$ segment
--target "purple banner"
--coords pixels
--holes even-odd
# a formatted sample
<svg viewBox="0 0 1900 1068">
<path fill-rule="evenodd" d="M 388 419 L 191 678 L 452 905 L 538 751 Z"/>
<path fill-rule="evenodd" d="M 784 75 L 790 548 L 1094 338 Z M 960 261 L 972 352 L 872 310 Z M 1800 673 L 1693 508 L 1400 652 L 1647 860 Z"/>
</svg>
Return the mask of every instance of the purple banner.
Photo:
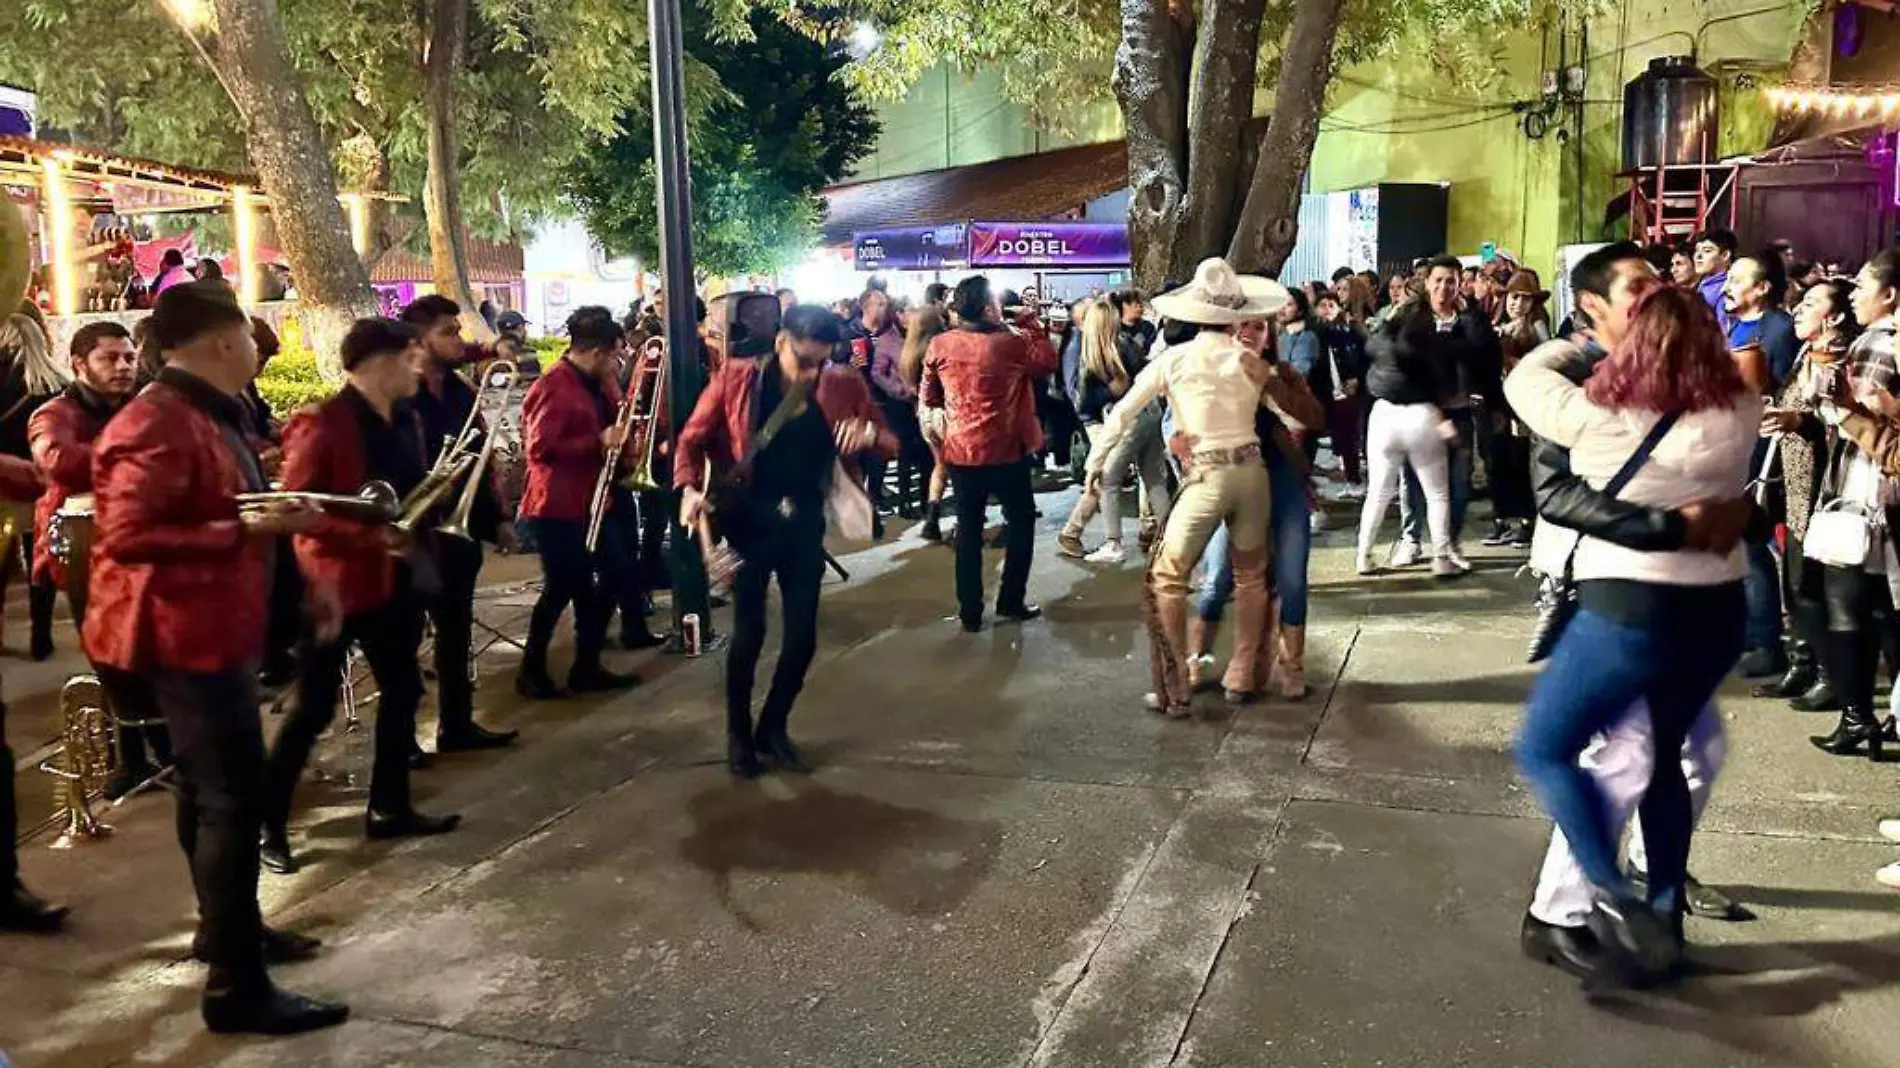
<svg viewBox="0 0 1900 1068">
<path fill-rule="evenodd" d="M 1126 224 L 1119 223 L 1072 222 L 1018 223 L 974 222 L 970 225 L 970 264 L 974 267 L 1115 267 L 1130 264 L 1130 254 Z"/>
<path fill-rule="evenodd" d="M 967 262 L 967 228 L 962 222 L 934 227 L 912 227 L 854 233 L 854 258 L 858 271 L 933 270 L 952 265 L 959 266 Z"/>
</svg>

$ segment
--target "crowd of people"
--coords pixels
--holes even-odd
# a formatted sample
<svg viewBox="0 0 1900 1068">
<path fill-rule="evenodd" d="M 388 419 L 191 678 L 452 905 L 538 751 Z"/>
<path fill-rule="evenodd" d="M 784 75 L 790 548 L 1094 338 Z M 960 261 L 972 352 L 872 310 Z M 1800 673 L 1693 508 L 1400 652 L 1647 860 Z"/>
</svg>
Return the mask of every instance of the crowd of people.
<svg viewBox="0 0 1900 1068">
<path fill-rule="evenodd" d="M 29 300 L 7 323 L 6 428 L 19 416 L 19 447 L 0 450 L 0 492 L 35 507 L 21 529 L 35 587 L 33 651 L 50 644 L 51 599 L 62 589 L 119 727 L 117 797 L 170 765 L 201 919 L 193 951 L 211 966 L 202 1011 L 213 1030 L 284 1033 L 337 1023 L 347 1010 L 274 988 L 266 966 L 313 955 L 314 941 L 264 926 L 256 904 L 259 871 L 294 872 L 293 797 L 356 649 L 379 687 L 366 837 L 446 834 L 460 817 L 419 811 L 411 798 L 425 626 L 432 632 L 439 752 L 507 746 L 517 735 L 475 723 L 471 631 L 484 545 L 535 551 L 543 574 L 514 687 L 537 702 L 638 685 L 606 657 L 615 614 L 624 650 L 653 648 L 652 593 L 666 585 L 710 644 L 712 587 L 729 590 L 734 614 L 724 668 L 728 769 L 738 779 L 810 769 L 790 734 L 790 716 L 816 651 L 826 532 L 877 538 L 886 515 L 921 520 L 921 537 L 941 542 L 950 494 L 957 622 L 969 633 L 1039 618 L 1029 594 L 1037 489 L 1066 467 L 1082 483 L 1056 551 L 1097 567 L 1126 562 L 1124 490 L 1135 489 L 1153 713 L 1182 720 L 1203 688 L 1233 702 L 1304 699 L 1309 551 L 1324 522 L 1320 460 L 1329 441 L 1342 499 L 1364 495 L 1354 554 L 1364 576 L 1429 561 L 1440 579 L 1468 573 L 1463 533 L 1474 496 L 1490 495 L 1490 545 L 1526 548 L 1543 585 L 1534 657 L 1549 660 L 1529 699 L 1516 755 L 1557 828 L 1521 935 L 1525 952 L 1600 985 L 1643 985 L 1681 974 L 1684 915 L 1736 916 L 1743 908 L 1688 875 L 1689 844 L 1726 752 L 1713 693 L 1733 670 L 1766 680 L 1757 693 L 1840 716 L 1819 749 L 1879 759 L 1895 728 L 1874 706 L 1879 669 L 1900 670 L 1892 512 L 1900 502 L 1900 403 L 1894 345 L 1900 250 L 1879 254 L 1852 278 L 1786 266 L 1784 249 L 1741 256 L 1731 234 L 1709 233 L 1687 254 L 1608 244 L 1572 270 L 1575 312 L 1553 330 L 1539 277 L 1502 259 L 1476 268 L 1439 256 L 1385 281 L 1343 269 L 1327 284 L 1290 288 L 1212 258 L 1153 297 L 1125 289 L 1054 309 L 974 275 L 906 307 L 875 286 L 836 311 L 781 294 L 776 333 L 745 352 L 697 330 L 706 385 L 675 435 L 658 406 L 641 413 L 643 339 L 664 334 L 660 308 L 619 321 L 607 308 L 581 307 L 565 322 L 566 352 L 531 378 L 518 422 L 526 485 L 517 505 L 495 479 L 481 399 L 493 353 L 461 337 L 462 308 L 437 295 L 353 325 L 339 347 L 344 386 L 334 397 L 279 422 L 253 385 L 276 340 L 215 278 L 167 287 L 136 340 L 113 322 L 88 324 L 58 360 Z M 0 929 L 55 930 L 66 915 L 19 884 L 10 806 L 0 813 Z M 51 549 L 50 523 L 88 493 L 92 552 L 69 560 Z M 779 587 L 784 634 L 763 706 L 753 702 L 771 582 Z M 993 599 L 986 590 L 985 515 L 1002 506 L 1004 564 Z M 556 629 L 572 609 L 575 653 L 563 683 L 549 663 Z M 365 516 L 358 494 L 382 483 L 403 514 Z M 268 687 L 285 718 L 268 746 L 256 711 Z M 1215 633 L 1232 613 L 1232 654 L 1214 678 Z M 1382 559 L 1376 543 L 1396 497 L 1401 533 Z M 467 530 L 437 532 L 434 520 L 465 498 Z"/>
</svg>

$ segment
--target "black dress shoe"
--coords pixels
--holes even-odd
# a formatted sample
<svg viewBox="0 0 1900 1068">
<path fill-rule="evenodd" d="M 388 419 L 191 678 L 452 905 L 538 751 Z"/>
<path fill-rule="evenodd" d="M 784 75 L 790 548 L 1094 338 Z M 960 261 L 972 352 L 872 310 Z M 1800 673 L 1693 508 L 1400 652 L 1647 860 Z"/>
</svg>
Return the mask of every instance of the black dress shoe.
<svg viewBox="0 0 1900 1068">
<path fill-rule="evenodd" d="M 1602 948 L 1588 927 L 1564 927 L 1546 923 L 1527 913 L 1523 920 L 1520 933 L 1520 948 L 1527 957 L 1557 968 L 1579 979 L 1588 979 L 1604 961 Z"/>
<path fill-rule="evenodd" d="M 1670 974 L 1682 957 L 1682 947 L 1671 921 L 1637 898 L 1619 895 L 1599 898 L 1588 918 L 1588 926 L 1603 952 L 1605 961 L 1588 977 L 1593 989 L 1638 988 L 1659 982 Z"/>
<path fill-rule="evenodd" d="M 412 809 L 405 812 L 393 813 L 381 813 L 373 810 L 368 813 L 366 820 L 366 836 L 371 839 L 382 840 L 410 837 L 424 837 L 440 835 L 453 831 L 461 824 L 461 815 L 428 816 Z"/>
<path fill-rule="evenodd" d="M 431 763 L 431 754 L 423 750 L 419 745 L 414 745 L 409 753 L 408 762 L 410 769 L 419 771 L 427 769 Z"/>
<path fill-rule="evenodd" d="M 1831 683 L 1825 676 L 1820 676 L 1808 690 L 1788 702 L 1793 710 L 1803 712 L 1835 712 L 1840 710 L 1840 701 Z"/>
<path fill-rule="evenodd" d="M 1744 678 L 1755 679 L 1767 678 L 1784 674 L 1787 670 L 1787 662 L 1785 656 L 1777 649 L 1757 649 L 1749 652 L 1741 658 L 1738 667 L 1739 672 Z"/>
<path fill-rule="evenodd" d="M 515 730 L 489 730 L 477 724 L 471 724 L 451 731 L 438 733 L 436 740 L 436 749 L 439 754 L 447 753 L 486 750 L 506 747 L 518 739 L 519 732 Z"/>
<path fill-rule="evenodd" d="M 272 987 L 262 997 L 229 995 L 206 998 L 201 1008 L 202 1015 L 208 1029 L 214 1033 L 227 1034 L 244 1033 L 277 1036 L 293 1035 L 339 1025 L 349 1017 L 348 1007 L 340 1003 L 324 1002 Z"/>
<path fill-rule="evenodd" d="M 648 631 L 644 626 L 637 630 L 624 630 L 620 639 L 620 644 L 623 650 L 632 651 L 640 651 L 658 647 L 665 643 L 665 638 Z"/>
<path fill-rule="evenodd" d="M 570 673 L 567 682 L 567 689 L 575 694 L 611 692 L 631 689 L 641 684 L 641 677 L 633 673 L 615 673 L 600 666 L 586 669 L 578 669 Z"/>
<path fill-rule="evenodd" d="M 268 664 L 258 672 L 258 681 L 261 688 L 273 690 L 283 688 L 293 682 L 297 676 L 294 662 Z"/>
<path fill-rule="evenodd" d="M 1819 670 L 1811 663 L 1794 661 L 1780 679 L 1757 686 L 1752 691 L 1753 696 L 1760 698 L 1791 699 L 1807 693 L 1818 682 Z"/>
<path fill-rule="evenodd" d="M 515 683 L 515 689 L 518 695 L 529 700 L 558 700 L 571 696 L 544 673 L 524 671 L 518 674 Z"/>
<path fill-rule="evenodd" d="M 997 610 L 998 619 L 1021 623 L 1042 618 L 1043 612 L 1039 606 L 1032 604 L 1027 604 L 1007 609 L 1001 608 Z"/>
<path fill-rule="evenodd" d="M 322 945 L 320 940 L 310 936 L 264 926 L 261 940 L 264 960 L 267 965 L 276 966 L 300 963 L 315 959 Z M 206 947 L 201 934 L 193 937 L 192 958 L 201 962 L 207 959 Z"/>
<path fill-rule="evenodd" d="M 779 731 L 762 735 L 756 740 L 754 747 L 765 770 L 777 770 L 797 774 L 810 774 L 812 769 L 806 764 L 798 750 L 784 731 Z"/>
<path fill-rule="evenodd" d="M 1684 887 L 1684 906 L 1688 913 L 1697 917 L 1728 922 L 1742 922 L 1755 919 L 1755 914 L 1720 891 L 1699 882 L 1693 875 L 1688 875 Z M 1646 873 L 1631 871 L 1626 874 L 1638 895 L 1648 897 L 1648 881 Z"/>
<path fill-rule="evenodd" d="M 30 657 L 37 662 L 43 662 L 51 658 L 55 651 L 54 641 L 50 633 L 46 634 L 36 634 L 32 636 L 30 643 Z"/>
<path fill-rule="evenodd" d="M 36 896 L 17 882 L 10 890 L 0 891 L 0 931 L 23 933 L 53 933 L 61 929 L 70 910 L 65 906 L 52 904 Z"/>
<path fill-rule="evenodd" d="M 728 738 L 728 769 L 733 777 L 742 781 L 751 781 L 756 779 L 764 772 L 760 760 L 749 739 Z"/>
<path fill-rule="evenodd" d="M 289 846 L 286 833 L 282 831 L 273 831 L 266 829 L 260 843 L 260 863 L 262 868 L 276 874 L 285 875 L 293 874 L 300 870 L 300 865 Z"/>
</svg>

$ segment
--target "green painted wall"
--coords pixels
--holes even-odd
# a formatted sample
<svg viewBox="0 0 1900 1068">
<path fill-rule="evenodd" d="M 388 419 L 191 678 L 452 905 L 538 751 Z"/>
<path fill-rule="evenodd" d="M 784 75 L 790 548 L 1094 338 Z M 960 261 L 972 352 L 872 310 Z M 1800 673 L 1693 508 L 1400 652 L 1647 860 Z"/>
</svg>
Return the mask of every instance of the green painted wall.
<svg viewBox="0 0 1900 1068">
<path fill-rule="evenodd" d="M 1450 182 L 1449 251 L 1468 255 L 1490 240 L 1547 273 L 1559 245 L 1622 235 L 1604 226 L 1604 207 L 1621 186 L 1622 89 L 1653 57 L 1695 51 L 1700 65 L 1722 81 L 1722 153 L 1754 152 L 1764 147 L 1773 119 L 1758 90 L 1780 79 L 1808 13 L 1806 0 L 1604 0 L 1601 13 L 1584 27 L 1534 22 L 1499 35 L 1496 79 L 1481 91 L 1454 88 L 1434 70 L 1422 47 L 1343 71 L 1335 83 L 1308 181 L 1315 192 L 1357 188 L 1384 182 Z M 1119 137 L 1121 128 L 1113 106 L 1098 106 L 1068 120 L 1073 136 L 1037 133 L 1024 108 L 1004 100 L 995 74 L 967 76 L 938 70 L 926 76 L 903 100 L 880 109 L 885 129 L 877 150 L 859 169 L 858 178 L 890 177 Z M 1539 97 L 1544 67 L 1575 61 L 1588 29 L 1581 168 L 1575 137 L 1559 138 L 1560 127 L 1575 135 L 1576 109 L 1555 116 L 1541 140 L 1527 136 L 1505 104 Z"/>
</svg>

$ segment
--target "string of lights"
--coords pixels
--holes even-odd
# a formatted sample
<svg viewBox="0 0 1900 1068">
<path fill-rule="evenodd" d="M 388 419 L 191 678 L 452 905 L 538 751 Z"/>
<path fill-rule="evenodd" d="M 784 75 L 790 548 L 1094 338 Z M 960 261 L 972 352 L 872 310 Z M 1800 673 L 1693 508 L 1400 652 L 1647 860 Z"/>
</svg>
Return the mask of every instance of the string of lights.
<svg viewBox="0 0 1900 1068">
<path fill-rule="evenodd" d="M 1900 113 L 1900 86 L 1863 87 L 1793 86 L 1770 87 L 1765 94 L 1767 101 L 1779 110 L 1800 114 L 1824 114 L 1839 117 L 1855 116 L 1869 118 L 1877 114 L 1883 118 L 1892 118 Z"/>
</svg>

